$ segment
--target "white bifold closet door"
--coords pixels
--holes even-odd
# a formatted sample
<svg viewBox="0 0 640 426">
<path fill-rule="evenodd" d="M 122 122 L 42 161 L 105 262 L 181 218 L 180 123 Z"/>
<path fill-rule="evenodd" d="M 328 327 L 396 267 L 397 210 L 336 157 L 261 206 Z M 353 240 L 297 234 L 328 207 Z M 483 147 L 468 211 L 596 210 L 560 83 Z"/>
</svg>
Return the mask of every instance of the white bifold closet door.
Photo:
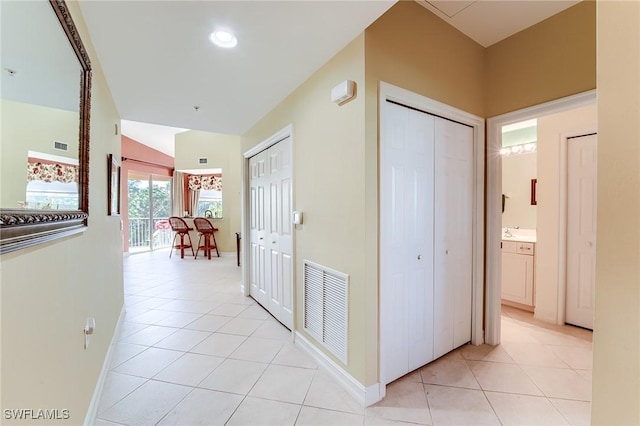
<svg viewBox="0 0 640 426">
<path fill-rule="evenodd" d="M 471 340 L 472 242 L 472 213 L 473 131 L 470 127 L 393 103 L 385 102 L 381 138 L 381 187 L 380 212 L 381 234 L 380 254 L 381 276 L 380 309 L 381 339 L 383 355 L 382 382 L 386 384 Z"/>
<path fill-rule="evenodd" d="M 293 325 L 293 303 L 292 224 L 291 220 L 292 198 L 292 179 L 290 138 L 286 138 L 249 159 L 250 181 L 250 295 L 283 324 L 291 329 Z"/>
</svg>

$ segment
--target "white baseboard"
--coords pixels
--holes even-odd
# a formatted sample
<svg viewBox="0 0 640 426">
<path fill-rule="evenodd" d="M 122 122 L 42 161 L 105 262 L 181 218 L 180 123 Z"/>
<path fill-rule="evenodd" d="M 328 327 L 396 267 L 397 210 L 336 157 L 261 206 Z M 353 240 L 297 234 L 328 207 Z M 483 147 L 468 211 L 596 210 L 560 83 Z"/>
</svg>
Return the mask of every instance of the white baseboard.
<svg viewBox="0 0 640 426">
<path fill-rule="evenodd" d="M 294 344 L 310 355 L 319 366 L 323 368 L 350 394 L 364 407 L 369 406 L 381 400 L 384 395 L 380 393 L 380 384 L 378 383 L 366 387 L 358 381 L 340 366 L 314 345 L 304 336 L 298 332 L 294 333 Z"/>
<path fill-rule="evenodd" d="M 100 372 L 88 410 L 83 423 L 86 426 L 94 425 L 98 414 L 98 408 L 102 395 L 113 354 L 115 345 L 116 345 L 118 336 L 125 317 L 125 308 L 123 304 L 115 329 Z"/>
</svg>

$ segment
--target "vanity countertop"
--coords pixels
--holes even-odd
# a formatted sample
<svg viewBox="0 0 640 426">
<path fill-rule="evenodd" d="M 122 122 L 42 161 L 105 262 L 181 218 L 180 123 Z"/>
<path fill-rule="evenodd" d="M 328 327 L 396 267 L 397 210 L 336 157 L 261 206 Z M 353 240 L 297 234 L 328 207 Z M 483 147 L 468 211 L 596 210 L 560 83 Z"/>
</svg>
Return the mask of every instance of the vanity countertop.
<svg viewBox="0 0 640 426">
<path fill-rule="evenodd" d="M 515 235 L 511 236 L 505 236 L 504 233 L 502 236 L 502 240 L 505 241 L 526 242 L 532 243 L 536 243 L 536 236 Z"/>
</svg>

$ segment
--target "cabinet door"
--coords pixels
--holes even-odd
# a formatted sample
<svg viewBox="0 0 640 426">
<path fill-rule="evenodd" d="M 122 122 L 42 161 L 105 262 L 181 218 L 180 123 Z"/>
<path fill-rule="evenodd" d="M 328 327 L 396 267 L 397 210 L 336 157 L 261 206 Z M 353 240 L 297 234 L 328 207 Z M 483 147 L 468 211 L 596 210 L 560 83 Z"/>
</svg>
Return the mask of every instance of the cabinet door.
<svg viewBox="0 0 640 426">
<path fill-rule="evenodd" d="M 534 261 L 534 257 L 532 256 L 506 252 L 502 252 L 502 299 L 527 305 L 533 306 L 533 281 L 534 275 L 533 271 Z"/>
</svg>

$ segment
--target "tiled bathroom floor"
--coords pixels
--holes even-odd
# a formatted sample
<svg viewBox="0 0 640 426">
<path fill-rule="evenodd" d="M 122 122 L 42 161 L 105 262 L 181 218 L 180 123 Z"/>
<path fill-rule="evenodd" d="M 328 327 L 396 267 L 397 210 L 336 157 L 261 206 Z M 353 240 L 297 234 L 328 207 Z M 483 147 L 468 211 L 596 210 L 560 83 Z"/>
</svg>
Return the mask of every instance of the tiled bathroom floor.
<svg viewBox="0 0 640 426">
<path fill-rule="evenodd" d="M 129 255 L 124 260 L 126 317 L 120 332 L 98 411 L 97 425 L 292 425 L 388 425 L 397 424 L 460 425 L 498 424 L 536 425 L 589 424 L 591 385 L 591 333 L 577 328 L 536 323 L 530 314 L 504 307 L 502 323 L 503 344 L 498 347 L 467 345 L 389 385 L 386 399 L 364 410 L 308 356 L 291 343 L 290 333 L 251 299 L 239 294 L 241 271 L 235 264 L 235 257 L 223 257 L 210 260 L 174 257 L 169 260 L 167 251 Z"/>
</svg>

